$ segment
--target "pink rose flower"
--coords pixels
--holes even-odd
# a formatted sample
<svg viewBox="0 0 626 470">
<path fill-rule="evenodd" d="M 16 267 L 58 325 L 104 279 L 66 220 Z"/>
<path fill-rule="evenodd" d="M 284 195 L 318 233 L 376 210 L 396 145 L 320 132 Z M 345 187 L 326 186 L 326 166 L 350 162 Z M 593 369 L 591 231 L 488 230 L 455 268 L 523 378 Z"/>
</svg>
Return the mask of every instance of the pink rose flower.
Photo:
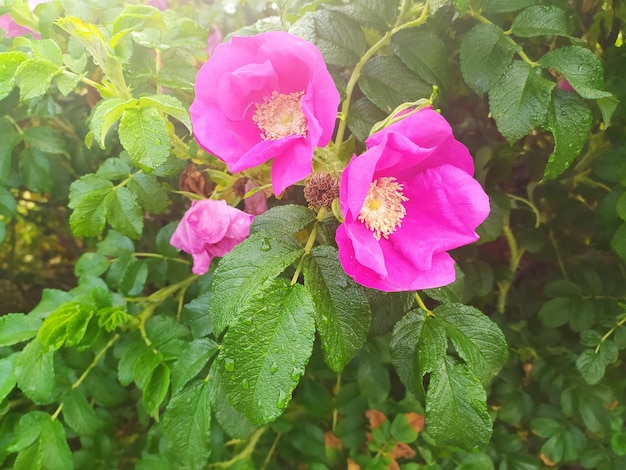
<svg viewBox="0 0 626 470">
<path fill-rule="evenodd" d="M 452 283 L 455 278 L 454 261 L 447 251 L 478 240 L 475 229 L 487 216 L 490 210 L 488 197 L 477 181 L 473 179 L 473 160 L 466 147 L 456 140 L 447 121 L 433 109 L 425 108 L 370 136 L 366 141 L 367 149 L 361 156 L 352 159 L 342 174 L 340 185 L 340 203 L 344 222 L 339 226 L 336 236 L 341 264 L 348 275 L 362 285 L 384 291 L 404 291 L 438 287 Z"/>
<path fill-rule="evenodd" d="M 190 110 L 195 137 L 203 148 L 224 161 L 231 172 L 238 172 L 259 165 L 272 159 L 272 180 L 274 193 L 279 194 L 288 186 L 311 174 L 313 152 L 316 146 L 325 146 L 332 138 L 339 99 L 339 95 L 319 51 L 312 43 L 285 32 L 268 32 L 249 37 L 233 37 L 230 41 L 218 45 L 210 59 L 200 68 L 195 85 L 196 96 Z"/>
<path fill-rule="evenodd" d="M 228 205 L 225 200 L 215 200 L 205 199 L 193 201 L 191 207 L 185 214 L 171 237 L 170 244 L 176 248 L 192 255 L 194 262 L 192 272 L 196 274 L 203 274 L 208 271 L 211 260 L 217 256 L 221 257 L 231 251 L 233 247 L 249 236 L 251 223 L 254 217 Z"/>
<path fill-rule="evenodd" d="M 571 92 L 575 92 L 574 88 L 571 85 L 567 79 L 563 78 L 557 82 L 557 89 L 559 89 Z"/>
<path fill-rule="evenodd" d="M 34 32 L 29 28 L 21 25 L 14 21 L 12 17 L 8 14 L 3 14 L 5 15 L 0 15 L 0 29 L 4 30 L 6 38 L 21 36 L 27 34 L 33 34 L 33 36 L 39 38 L 40 36 L 39 34 Z M 50 0 L 29 0 L 27 3 L 32 12 L 38 4 L 46 3 Z"/>
</svg>

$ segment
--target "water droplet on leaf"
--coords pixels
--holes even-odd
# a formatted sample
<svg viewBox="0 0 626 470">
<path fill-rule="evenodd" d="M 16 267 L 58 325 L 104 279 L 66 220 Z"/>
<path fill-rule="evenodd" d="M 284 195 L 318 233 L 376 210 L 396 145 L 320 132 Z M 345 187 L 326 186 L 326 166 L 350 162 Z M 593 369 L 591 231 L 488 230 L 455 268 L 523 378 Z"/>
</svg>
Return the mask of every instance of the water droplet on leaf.
<svg viewBox="0 0 626 470">
<path fill-rule="evenodd" d="M 276 403 L 276 406 L 280 409 L 284 409 L 286 406 L 288 399 L 288 394 L 281 390 L 280 389 L 278 399 Z"/>
<path fill-rule="evenodd" d="M 273 374 L 277 372 L 278 368 L 279 368 L 277 363 L 275 362 L 273 362 L 270 367 L 270 373 Z"/>
<path fill-rule="evenodd" d="M 225 370 L 230 372 L 234 370 L 234 360 L 231 358 L 224 358 L 224 366 Z"/>
<path fill-rule="evenodd" d="M 265 252 L 270 251 L 271 249 L 270 239 L 266 237 L 265 237 L 262 242 L 260 249 Z"/>
<path fill-rule="evenodd" d="M 244 390 L 248 390 L 249 388 L 249 383 L 247 379 L 243 379 L 241 383 Z"/>
</svg>

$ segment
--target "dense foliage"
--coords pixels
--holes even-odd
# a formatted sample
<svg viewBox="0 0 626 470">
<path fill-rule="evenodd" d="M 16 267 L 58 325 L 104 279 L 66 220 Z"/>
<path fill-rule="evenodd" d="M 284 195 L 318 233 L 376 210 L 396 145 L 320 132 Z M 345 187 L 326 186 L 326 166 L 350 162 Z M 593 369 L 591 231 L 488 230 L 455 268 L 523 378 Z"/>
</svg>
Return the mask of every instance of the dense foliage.
<svg viewBox="0 0 626 470">
<path fill-rule="evenodd" d="M 626 346 L 626 133 L 626 55 L 623 40 L 626 6 L 617 0 L 372 0 L 288 2 L 172 0 L 162 2 L 54 0 L 32 7 L 24 0 L 0 0 L 0 14 L 8 13 L 19 33 L 0 27 L 0 117 L 0 465 L 15 469 L 326 468 L 536 469 L 548 466 L 610 470 L 626 466 L 625 410 L 620 399 L 626 391 L 621 353 Z M 195 78 L 221 37 L 254 36 L 267 31 L 287 31 L 317 46 L 340 95 L 339 115 L 330 144 L 315 151 L 313 172 L 339 175 L 354 154 L 363 155 L 374 145 L 367 139 L 396 121 L 397 113 L 433 105 L 474 157 L 475 177 L 489 196 L 490 216 L 478 227 L 479 242 L 455 249 L 456 282 L 417 292 L 386 292 L 361 286 L 348 275 L 338 256 L 337 227 L 347 222 L 337 199 L 312 209 L 302 181 L 274 195 L 270 162 L 231 173 L 224 162 L 204 150 L 194 137 Z M 244 241 L 219 253 L 206 273 L 169 243 L 192 201 L 216 199 L 256 214 Z"/>
</svg>

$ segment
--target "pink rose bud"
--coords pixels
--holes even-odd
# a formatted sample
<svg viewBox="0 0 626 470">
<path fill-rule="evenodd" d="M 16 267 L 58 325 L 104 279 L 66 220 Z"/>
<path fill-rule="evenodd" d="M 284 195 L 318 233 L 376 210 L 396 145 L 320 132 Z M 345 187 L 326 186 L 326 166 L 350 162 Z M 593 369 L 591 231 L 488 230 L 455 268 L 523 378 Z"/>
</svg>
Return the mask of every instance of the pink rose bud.
<svg viewBox="0 0 626 470">
<path fill-rule="evenodd" d="M 571 92 L 575 92 L 574 88 L 571 85 L 567 79 L 563 78 L 557 82 L 557 89 L 565 90 Z"/>
<path fill-rule="evenodd" d="M 215 200 L 205 199 L 193 201 L 191 207 L 185 214 L 171 237 L 170 244 L 176 248 L 192 255 L 194 262 L 192 272 L 196 274 L 205 274 L 208 270 L 212 259 L 216 256 L 220 257 L 230 252 L 232 248 L 249 236 L 251 223 L 254 217 L 228 205 L 225 200 Z"/>
<path fill-rule="evenodd" d="M 286 32 L 269 32 L 252 36 L 236 37 L 217 46 L 213 54 L 198 72 L 195 85 L 195 98 L 190 109 L 195 138 L 202 147 L 225 162 L 231 172 L 239 172 L 262 164 L 272 159 L 272 180 L 274 193 L 279 194 L 288 186 L 302 180 L 311 173 L 313 153 L 316 146 L 325 146 L 332 138 L 339 101 L 339 95 L 320 52 L 312 43 Z"/>
<path fill-rule="evenodd" d="M 474 242 L 479 238 L 474 229 L 484 221 L 490 210 L 488 197 L 478 182 L 472 177 L 474 169 L 473 161 L 468 149 L 454 138 L 450 125 L 441 115 L 431 109 L 426 108 L 371 135 L 366 141 L 367 149 L 361 156 L 353 158 L 342 174 L 340 186 L 340 203 L 344 222 L 339 226 L 336 236 L 341 264 L 348 275 L 362 285 L 384 291 L 407 291 L 438 287 L 452 283 L 455 278 L 454 261 L 447 251 Z"/>
</svg>

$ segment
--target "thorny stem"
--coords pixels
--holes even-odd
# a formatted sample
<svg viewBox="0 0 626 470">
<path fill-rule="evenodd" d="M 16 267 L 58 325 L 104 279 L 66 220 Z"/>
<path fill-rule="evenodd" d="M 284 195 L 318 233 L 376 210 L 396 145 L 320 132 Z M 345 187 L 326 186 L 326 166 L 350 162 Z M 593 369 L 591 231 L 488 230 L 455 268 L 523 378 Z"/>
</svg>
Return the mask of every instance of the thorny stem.
<svg viewBox="0 0 626 470">
<path fill-rule="evenodd" d="M 345 98 L 342 104 L 341 109 L 339 114 L 340 118 L 335 141 L 337 152 L 339 152 L 342 141 L 343 142 L 352 95 L 355 87 L 360 77 L 362 69 L 366 62 L 374 56 L 377 52 L 390 43 L 392 35 L 401 30 L 406 28 L 418 26 L 424 23 L 428 17 L 428 1 L 426 1 L 422 10 L 421 16 L 414 20 L 398 26 L 387 32 L 362 56 L 356 65 L 352 73 L 345 90 Z"/>
<path fill-rule="evenodd" d="M 86 378 L 90 372 L 97 364 L 104 355 L 115 343 L 120 337 L 119 334 L 115 334 L 109 341 L 96 355 L 92 361 L 82 374 L 71 386 L 72 390 L 74 390 L 78 388 Z M 62 410 L 64 404 L 62 401 L 51 417 L 51 420 L 54 421 L 58 416 Z"/>
<path fill-rule="evenodd" d="M 319 211 L 316 218 L 317 219 L 310 233 L 305 246 L 304 250 L 290 284 L 295 285 L 297 281 L 301 271 L 304 261 L 305 257 L 309 254 L 314 244 L 317 234 L 317 227 L 319 223 L 324 217 L 326 213 L 326 208 L 322 207 Z"/>
</svg>

